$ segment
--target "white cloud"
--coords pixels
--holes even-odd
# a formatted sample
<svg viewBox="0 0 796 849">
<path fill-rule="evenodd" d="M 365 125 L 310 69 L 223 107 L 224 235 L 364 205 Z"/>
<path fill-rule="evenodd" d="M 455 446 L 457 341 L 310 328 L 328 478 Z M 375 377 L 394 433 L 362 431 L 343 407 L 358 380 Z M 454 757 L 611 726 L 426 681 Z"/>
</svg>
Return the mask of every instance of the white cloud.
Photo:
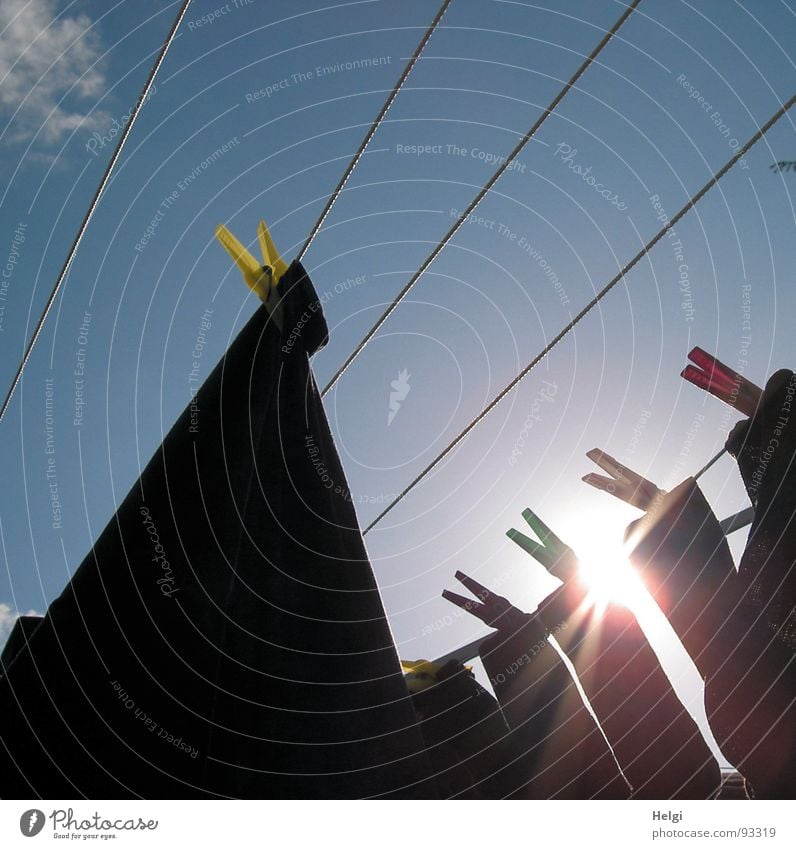
<svg viewBox="0 0 796 849">
<path fill-rule="evenodd" d="M 0 602 L 0 652 L 12 630 L 17 619 L 21 615 L 42 615 L 33 610 L 29 610 L 26 614 L 21 614 L 6 603 Z"/>
<path fill-rule="evenodd" d="M 89 131 L 108 122 L 108 114 L 95 111 L 90 117 L 75 101 L 92 99 L 101 93 L 105 85 L 105 77 L 99 66 L 88 70 L 102 53 L 98 32 L 89 29 L 93 21 L 85 14 L 57 17 L 56 0 L 3 0 L 0 4 L 0 108 L 6 121 L 13 119 L 12 126 L 7 129 L 7 136 L 16 141 L 28 141 L 41 129 L 40 139 L 55 144 L 65 133 L 82 126 Z M 66 99 L 60 106 L 58 101 L 71 90 Z"/>
</svg>

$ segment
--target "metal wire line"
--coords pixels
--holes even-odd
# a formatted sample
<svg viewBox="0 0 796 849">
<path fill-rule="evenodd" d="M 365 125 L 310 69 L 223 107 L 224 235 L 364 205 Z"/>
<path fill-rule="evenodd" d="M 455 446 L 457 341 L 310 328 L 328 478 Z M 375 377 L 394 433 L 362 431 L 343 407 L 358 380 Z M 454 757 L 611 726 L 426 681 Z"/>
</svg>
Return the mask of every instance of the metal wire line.
<svg viewBox="0 0 796 849">
<path fill-rule="evenodd" d="M 541 115 L 507 157 L 503 163 L 460 215 L 449 230 L 416 272 L 336 372 L 321 393 L 322 398 L 329 392 L 405 297 L 415 284 L 435 260 L 464 223 L 513 162 L 525 146 L 541 127 L 615 34 L 628 19 L 642 0 L 633 0 L 620 17 L 552 101 L 544 110 Z"/>
<path fill-rule="evenodd" d="M 380 111 L 336 187 L 298 254 L 296 260 L 300 262 L 303 258 L 323 225 L 332 208 L 342 192 L 350 177 L 381 124 L 432 35 L 445 13 L 452 0 L 444 0 L 436 15 L 414 52 Z"/>
<path fill-rule="evenodd" d="M 582 318 L 608 294 L 629 272 L 701 199 L 766 133 L 796 102 L 796 94 L 783 104 L 775 113 L 708 181 L 645 245 L 603 288 L 541 351 L 448 445 L 363 531 L 365 535 L 385 516 L 476 427 L 565 336 L 580 322 Z M 723 449 L 709 464 L 698 473 L 699 476 L 723 454 Z"/>
<path fill-rule="evenodd" d="M 723 448 L 711 459 L 693 476 L 696 481 L 715 464 L 724 454 L 727 450 L 725 446 L 725 448 Z"/>
<path fill-rule="evenodd" d="M 135 105 L 130 114 L 130 118 L 120 135 L 119 140 L 77 233 L 42 313 L 0 410 L 0 422 L 4 416 L 52 307 L 69 270 L 84 235 L 94 214 L 127 139 L 137 118 L 141 108 L 148 98 L 151 88 L 190 4 L 192 0 L 184 0 L 156 59 Z"/>
</svg>

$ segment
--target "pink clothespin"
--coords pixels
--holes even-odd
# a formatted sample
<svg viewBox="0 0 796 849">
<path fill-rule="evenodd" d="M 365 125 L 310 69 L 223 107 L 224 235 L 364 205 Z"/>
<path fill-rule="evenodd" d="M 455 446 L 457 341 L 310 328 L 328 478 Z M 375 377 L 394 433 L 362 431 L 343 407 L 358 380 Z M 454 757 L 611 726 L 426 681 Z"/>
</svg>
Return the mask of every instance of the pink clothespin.
<svg viewBox="0 0 796 849">
<path fill-rule="evenodd" d="M 755 412 L 762 396 L 762 390 L 739 374 L 700 348 L 696 346 L 687 356 L 697 366 L 689 365 L 681 372 L 681 376 L 690 382 L 751 417 Z"/>
</svg>

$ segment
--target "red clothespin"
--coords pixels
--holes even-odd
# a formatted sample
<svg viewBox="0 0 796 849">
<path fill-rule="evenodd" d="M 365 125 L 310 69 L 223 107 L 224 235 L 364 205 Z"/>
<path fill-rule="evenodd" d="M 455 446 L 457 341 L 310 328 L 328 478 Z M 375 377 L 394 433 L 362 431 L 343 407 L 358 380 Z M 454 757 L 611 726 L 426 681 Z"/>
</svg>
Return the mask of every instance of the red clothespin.
<svg viewBox="0 0 796 849">
<path fill-rule="evenodd" d="M 760 401 L 762 390 L 739 374 L 700 348 L 696 346 L 687 356 L 696 366 L 689 365 L 681 372 L 681 376 L 690 382 L 751 417 L 755 412 Z"/>
<path fill-rule="evenodd" d="M 505 598 L 490 591 L 483 585 L 458 570 L 454 576 L 474 595 L 480 600 L 473 600 L 447 590 L 442 591 L 442 597 L 464 610 L 470 613 L 490 627 L 496 628 L 502 631 L 516 631 L 522 628 L 528 622 L 529 616 L 521 610 L 515 607 Z"/>
<path fill-rule="evenodd" d="M 660 489 L 657 485 L 617 462 L 614 458 L 598 449 L 593 449 L 585 455 L 611 476 L 608 477 L 594 473 L 590 473 L 581 478 L 584 482 L 597 489 L 608 493 L 633 506 L 645 511 L 649 511 L 656 501 L 665 495 L 665 491 Z"/>
</svg>

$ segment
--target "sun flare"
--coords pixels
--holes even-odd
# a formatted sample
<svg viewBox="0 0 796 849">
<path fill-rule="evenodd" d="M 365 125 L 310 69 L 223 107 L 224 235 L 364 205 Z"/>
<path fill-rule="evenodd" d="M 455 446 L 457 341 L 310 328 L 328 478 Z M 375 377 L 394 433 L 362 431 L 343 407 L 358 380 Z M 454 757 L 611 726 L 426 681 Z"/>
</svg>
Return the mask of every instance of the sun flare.
<svg viewBox="0 0 796 849">
<path fill-rule="evenodd" d="M 636 607 L 644 590 L 638 577 L 627 559 L 626 553 L 621 548 L 616 551 L 592 551 L 579 559 L 579 571 L 581 579 L 588 589 L 587 601 L 595 607 L 595 612 L 602 613 L 609 604 L 620 604 L 632 609 Z"/>
<path fill-rule="evenodd" d="M 570 531 L 569 541 L 578 556 L 580 578 L 588 589 L 587 603 L 593 606 L 596 614 L 602 614 L 609 604 L 619 604 L 636 611 L 643 606 L 648 597 L 642 582 L 628 559 L 628 549 L 623 543 L 623 525 L 617 522 L 617 514 L 594 512 L 580 518 L 575 532 Z"/>
</svg>

